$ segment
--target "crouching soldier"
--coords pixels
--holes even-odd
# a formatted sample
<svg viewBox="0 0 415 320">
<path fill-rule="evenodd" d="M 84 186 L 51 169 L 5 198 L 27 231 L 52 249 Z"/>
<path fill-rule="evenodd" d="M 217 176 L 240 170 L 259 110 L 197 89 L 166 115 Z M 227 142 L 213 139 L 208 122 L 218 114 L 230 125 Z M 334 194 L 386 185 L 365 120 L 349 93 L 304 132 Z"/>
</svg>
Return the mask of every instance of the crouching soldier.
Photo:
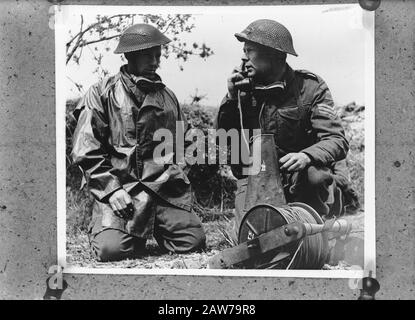
<svg viewBox="0 0 415 320">
<path fill-rule="evenodd" d="M 286 199 L 290 202 L 300 201 L 310 205 L 322 216 L 337 214 L 333 209 L 342 210 L 338 204 L 340 190 L 336 184 L 333 168 L 337 162 L 345 159 L 349 146 L 339 118 L 335 113 L 333 100 L 328 87 L 322 78 L 311 72 L 303 70 L 293 70 L 286 62 L 287 53 L 296 56 L 290 32 L 277 21 L 263 19 L 252 22 L 240 33 L 235 34 L 236 39 L 244 43 L 241 66 L 234 69 L 228 80 L 228 92 L 221 104 L 217 119 L 217 127 L 227 130 L 234 128 L 261 129 L 261 134 L 273 134 L 279 160 Z M 248 208 L 244 208 L 246 187 L 246 180 L 241 174 L 241 165 L 232 166 L 235 177 L 239 178 L 236 205 L 237 222 L 240 222 L 244 213 Z"/>
<path fill-rule="evenodd" d="M 154 132 L 159 129 L 168 129 L 175 138 L 177 121 L 182 126 L 180 131 L 186 132 L 187 124 L 174 93 L 164 85 L 156 71 L 159 66 L 162 46 L 172 41 L 154 27 L 146 24 L 136 24 L 126 29 L 121 36 L 115 53 L 124 54 L 128 62 L 117 74 L 101 81 L 91 87 L 79 103 L 73 114 L 78 123 L 73 138 L 72 159 L 81 169 L 95 199 L 89 233 L 92 250 L 100 261 L 111 261 L 137 257 L 143 254 L 146 240 L 154 236 L 161 248 L 171 252 L 181 253 L 203 248 L 205 244 L 205 235 L 200 220 L 192 211 L 192 198 L 189 181 L 182 166 L 176 157 L 176 146 L 173 144 L 173 153 L 169 156 L 176 160 L 167 165 L 153 158 L 153 152 L 158 143 L 153 140 Z"/>
</svg>

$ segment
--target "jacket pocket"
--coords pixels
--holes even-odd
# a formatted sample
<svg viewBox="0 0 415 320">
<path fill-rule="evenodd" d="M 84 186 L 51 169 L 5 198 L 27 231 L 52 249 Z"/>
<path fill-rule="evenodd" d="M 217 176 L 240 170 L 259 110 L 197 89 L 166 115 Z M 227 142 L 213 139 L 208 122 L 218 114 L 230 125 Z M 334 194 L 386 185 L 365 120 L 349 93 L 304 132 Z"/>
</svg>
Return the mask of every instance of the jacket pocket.
<svg viewBox="0 0 415 320">
<path fill-rule="evenodd" d="M 285 119 L 297 121 L 300 120 L 300 112 L 298 107 L 294 106 L 295 107 L 287 107 L 278 109 L 278 111 L 279 115 Z"/>
<path fill-rule="evenodd" d="M 278 125 L 276 135 L 276 142 L 278 146 L 289 151 L 294 151 L 298 150 L 303 143 L 301 135 L 301 120 L 300 111 L 298 107 L 289 107 L 285 108 L 277 109 L 277 121 Z"/>
</svg>

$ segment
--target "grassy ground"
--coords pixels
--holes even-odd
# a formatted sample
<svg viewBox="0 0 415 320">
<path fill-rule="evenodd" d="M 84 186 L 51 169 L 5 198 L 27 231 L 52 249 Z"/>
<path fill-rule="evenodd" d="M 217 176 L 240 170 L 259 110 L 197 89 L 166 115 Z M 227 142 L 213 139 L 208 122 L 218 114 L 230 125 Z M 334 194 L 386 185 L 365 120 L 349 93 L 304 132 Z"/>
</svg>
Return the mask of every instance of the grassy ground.
<svg viewBox="0 0 415 320">
<path fill-rule="evenodd" d="M 150 269 L 203 269 L 207 268 L 209 259 L 218 253 L 222 250 L 231 246 L 224 235 L 223 231 L 232 229 L 233 219 L 219 219 L 219 220 L 202 223 L 204 227 L 207 237 L 207 245 L 205 251 L 185 254 L 162 253 L 154 239 L 147 242 L 146 248 L 148 252 L 139 259 L 129 259 L 117 262 L 110 262 L 102 263 L 95 260 L 90 250 L 87 236 L 85 232 L 81 232 L 76 235 L 71 235 L 67 237 L 67 257 L 68 261 L 72 266 L 94 268 L 127 268 Z M 363 224 L 364 214 L 362 210 L 357 213 L 346 218 L 354 225 L 353 235 L 363 238 Z M 333 260 L 322 268 L 329 270 L 346 270 L 351 267 L 351 263 L 344 260 Z M 331 242 L 331 246 L 334 247 L 335 242 Z"/>
<path fill-rule="evenodd" d="M 209 258 L 224 249 L 232 245 L 228 235 L 232 233 L 233 219 L 232 209 L 228 208 L 233 199 L 225 194 L 225 201 L 220 199 L 223 192 L 217 192 L 219 188 L 211 185 L 216 201 L 201 201 L 204 204 L 212 204 L 213 208 L 199 207 L 197 212 L 202 219 L 207 238 L 207 246 L 205 251 L 197 253 L 183 254 L 163 254 L 158 247 L 155 240 L 147 241 L 147 253 L 140 259 L 129 260 L 113 263 L 100 263 L 95 260 L 90 250 L 86 230 L 90 220 L 92 198 L 86 190 L 79 190 L 81 179 L 79 170 L 68 163 L 67 182 L 67 253 L 68 261 L 71 265 L 83 267 L 104 268 L 177 269 L 195 269 L 206 268 Z M 350 142 L 350 149 L 347 160 L 347 164 L 350 171 L 352 186 L 357 191 L 362 207 L 364 203 L 364 166 L 364 107 L 351 104 L 338 108 L 347 137 Z M 362 210 L 349 218 L 353 222 L 354 230 L 359 237 L 363 237 L 363 226 L 364 214 Z M 348 269 L 349 265 L 342 260 L 334 262 L 330 265 L 325 265 L 324 269 Z M 193 118 L 201 120 L 200 111 Z M 209 117 L 203 121 L 210 127 Z M 72 130 L 68 125 L 67 135 Z M 224 201 L 227 206 L 222 206 Z"/>
<path fill-rule="evenodd" d="M 232 220 L 225 220 L 221 219 L 219 220 L 202 223 L 207 236 L 207 245 L 205 250 L 200 252 L 185 254 L 162 253 L 154 239 L 148 241 L 146 247 L 147 253 L 141 258 L 108 263 L 100 263 L 95 260 L 92 253 L 89 248 L 88 238 L 85 232 L 80 232 L 76 235 L 69 235 L 67 238 L 67 255 L 68 263 L 74 266 L 99 268 L 100 267 L 110 268 L 114 267 L 119 268 L 138 268 L 145 269 L 150 268 L 173 269 L 195 269 L 206 268 L 209 259 L 217 253 L 225 248 L 230 247 L 230 245 L 220 230 L 228 230 L 231 228 Z"/>
</svg>

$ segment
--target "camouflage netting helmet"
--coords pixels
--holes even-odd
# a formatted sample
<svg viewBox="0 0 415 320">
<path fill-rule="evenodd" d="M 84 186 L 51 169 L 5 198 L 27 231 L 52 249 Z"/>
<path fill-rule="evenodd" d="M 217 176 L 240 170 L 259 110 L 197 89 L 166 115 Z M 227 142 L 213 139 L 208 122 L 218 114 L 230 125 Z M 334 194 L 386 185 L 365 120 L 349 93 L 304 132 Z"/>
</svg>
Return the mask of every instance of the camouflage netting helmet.
<svg viewBox="0 0 415 320">
<path fill-rule="evenodd" d="M 148 24 L 135 24 L 124 31 L 120 37 L 118 45 L 114 52 L 115 53 L 123 53 L 142 50 L 157 46 L 163 45 L 172 41 L 162 33 L 156 28 Z"/>
<path fill-rule="evenodd" d="M 298 57 L 298 55 L 294 49 L 292 37 L 290 33 L 286 27 L 279 23 L 275 21 L 267 19 L 262 19 L 254 21 L 250 24 L 241 32 L 234 35 L 240 42 L 250 41 L 275 49 L 279 51 L 293 55 Z"/>
</svg>

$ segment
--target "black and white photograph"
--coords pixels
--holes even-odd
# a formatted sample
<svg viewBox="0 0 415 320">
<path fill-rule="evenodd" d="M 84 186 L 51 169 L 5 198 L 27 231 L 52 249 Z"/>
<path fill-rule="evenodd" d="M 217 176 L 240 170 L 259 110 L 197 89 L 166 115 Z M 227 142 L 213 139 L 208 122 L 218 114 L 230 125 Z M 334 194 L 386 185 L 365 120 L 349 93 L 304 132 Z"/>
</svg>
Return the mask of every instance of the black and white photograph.
<svg viewBox="0 0 415 320">
<path fill-rule="evenodd" d="M 375 233 L 375 128 L 374 12 L 363 10 L 358 4 L 319 5 L 241 6 L 100 6 L 62 5 L 55 8 L 57 206 L 58 262 L 67 273 L 204 275 L 331 278 L 361 278 L 364 270 L 376 270 Z"/>
</svg>

